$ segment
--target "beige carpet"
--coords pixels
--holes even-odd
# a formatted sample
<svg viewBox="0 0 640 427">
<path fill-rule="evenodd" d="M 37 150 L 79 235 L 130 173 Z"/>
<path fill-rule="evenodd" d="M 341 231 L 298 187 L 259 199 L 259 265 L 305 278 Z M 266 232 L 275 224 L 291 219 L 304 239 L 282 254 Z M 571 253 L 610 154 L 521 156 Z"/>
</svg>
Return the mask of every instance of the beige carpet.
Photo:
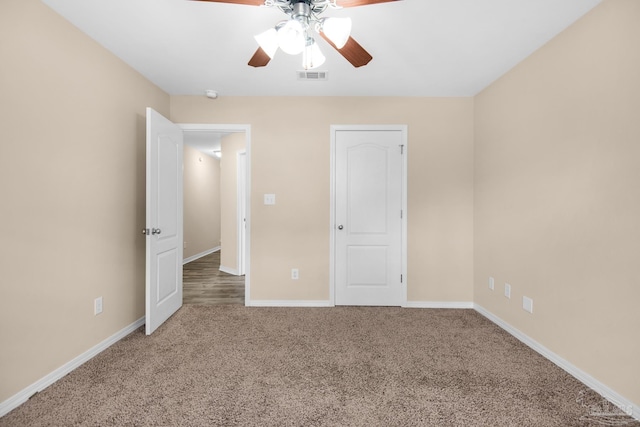
<svg viewBox="0 0 640 427">
<path fill-rule="evenodd" d="M 442 426 L 563 426 L 640 425 L 611 407 L 592 391 L 472 310 L 440 310 L 385 308 L 247 308 L 240 306 L 185 306 L 149 338 L 140 330 L 116 344 L 1 419 L 0 426 Z"/>
</svg>

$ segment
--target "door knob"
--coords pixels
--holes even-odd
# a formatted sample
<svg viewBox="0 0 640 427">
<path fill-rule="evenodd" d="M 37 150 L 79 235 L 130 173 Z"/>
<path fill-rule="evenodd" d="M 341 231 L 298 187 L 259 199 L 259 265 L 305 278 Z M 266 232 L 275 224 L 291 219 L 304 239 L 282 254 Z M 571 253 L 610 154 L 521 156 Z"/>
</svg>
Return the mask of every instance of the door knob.
<svg viewBox="0 0 640 427">
<path fill-rule="evenodd" d="M 342 224 L 341 224 L 336 227 L 340 230 L 342 230 L 344 228 Z"/>
<path fill-rule="evenodd" d="M 152 228 L 152 235 L 161 234 L 161 229 L 157 228 Z"/>
</svg>

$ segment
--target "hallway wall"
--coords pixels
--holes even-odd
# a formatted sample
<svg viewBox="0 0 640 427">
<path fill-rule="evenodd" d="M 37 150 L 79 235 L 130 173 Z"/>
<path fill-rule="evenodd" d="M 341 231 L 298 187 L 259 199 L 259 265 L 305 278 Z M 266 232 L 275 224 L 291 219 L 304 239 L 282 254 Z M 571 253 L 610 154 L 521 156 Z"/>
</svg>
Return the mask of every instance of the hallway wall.
<svg viewBox="0 0 640 427">
<path fill-rule="evenodd" d="M 220 246 L 221 234 L 221 211 L 220 164 L 219 160 L 203 153 L 192 147 L 185 145 L 183 158 L 184 170 L 183 174 L 184 180 L 184 224 L 183 229 L 186 246 L 182 252 L 185 259 Z"/>
</svg>

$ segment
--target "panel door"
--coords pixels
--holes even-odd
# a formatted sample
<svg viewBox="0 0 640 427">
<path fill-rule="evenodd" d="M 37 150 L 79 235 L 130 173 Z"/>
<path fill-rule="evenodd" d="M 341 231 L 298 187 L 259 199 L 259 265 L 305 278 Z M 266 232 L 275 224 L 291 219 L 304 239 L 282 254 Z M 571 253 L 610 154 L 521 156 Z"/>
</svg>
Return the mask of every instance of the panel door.
<svg viewBox="0 0 640 427">
<path fill-rule="evenodd" d="M 335 256 L 335 304 L 342 305 L 398 306 L 403 303 L 402 264 L 402 234 L 403 136 L 401 131 L 363 131 L 337 130 L 335 136 Z"/>
<path fill-rule="evenodd" d="M 182 306 L 183 214 L 183 133 L 180 128 L 152 109 L 147 107 L 146 202 L 146 332 L 148 336 Z"/>
</svg>

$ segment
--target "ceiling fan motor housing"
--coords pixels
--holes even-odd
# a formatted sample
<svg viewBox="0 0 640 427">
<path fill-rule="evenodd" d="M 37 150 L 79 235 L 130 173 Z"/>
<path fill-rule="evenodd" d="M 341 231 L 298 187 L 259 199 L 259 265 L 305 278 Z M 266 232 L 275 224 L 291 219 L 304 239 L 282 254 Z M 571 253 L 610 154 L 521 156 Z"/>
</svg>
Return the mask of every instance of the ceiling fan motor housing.
<svg viewBox="0 0 640 427">
<path fill-rule="evenodd" d="M 309 0 L 299 0 L 301 1 L 292 0 L 292 5 L 293 9 L 291 14 L 291 18 L 300 21 L 303 25 L 308 26 L 311 14 L 311 9 Z"/>
</svg>

